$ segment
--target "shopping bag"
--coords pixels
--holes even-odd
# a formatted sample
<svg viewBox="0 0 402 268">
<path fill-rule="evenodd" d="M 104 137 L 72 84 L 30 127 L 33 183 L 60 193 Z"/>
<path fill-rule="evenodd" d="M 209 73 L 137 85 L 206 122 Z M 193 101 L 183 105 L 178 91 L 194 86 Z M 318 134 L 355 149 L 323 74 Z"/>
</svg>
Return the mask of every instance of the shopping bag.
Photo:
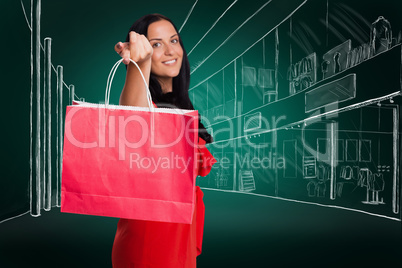
<svg viewBox="0 0 402 268">
<path fill-rule="evenodd" d="M 191 223 L 194 209 L 195 197 L 195 171 L 197 162 L 196 153 L 198 138 L 198 112 L 193 110 L 153 108 L 151 97 L 147 88 L 149 108 L 109 105 L 110 89 L 114 74 L 121 60 L 112 69 L 108 79 L 104 104 L 93 104 L 78 102 L 66 108 L 62 173 L 61 212 L 155 221 L 182 223 Z"/>
</svg>

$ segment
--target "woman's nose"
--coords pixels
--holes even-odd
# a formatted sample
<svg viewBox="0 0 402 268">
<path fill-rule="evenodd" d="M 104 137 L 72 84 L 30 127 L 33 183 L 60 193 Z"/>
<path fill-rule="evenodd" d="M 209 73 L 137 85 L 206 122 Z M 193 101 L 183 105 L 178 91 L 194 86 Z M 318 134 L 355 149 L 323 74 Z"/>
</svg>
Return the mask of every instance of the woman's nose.
<svg viewBox="0 0 402 268">
<path fill-rule="evenodd" d="M 171 45 L 167 45 L 166 47 L 165 45 L 165 55 L 170 55 L 174 54 L 174 50 L 172 46 Z"/>
</svg>

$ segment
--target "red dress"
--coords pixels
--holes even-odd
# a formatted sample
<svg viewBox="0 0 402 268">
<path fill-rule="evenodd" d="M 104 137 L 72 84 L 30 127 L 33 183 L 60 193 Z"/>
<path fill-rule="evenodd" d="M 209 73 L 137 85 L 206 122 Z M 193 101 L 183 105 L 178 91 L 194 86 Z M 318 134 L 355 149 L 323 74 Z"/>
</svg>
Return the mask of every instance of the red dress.
<svg viewBox="0 0 402 268">
<path fill-rule="evenodd" d="M 196 267 L 196 257 L 201 253 L 204 221 L 205 206 L 202 199 L 203 195 L 201 190 L 197 185 L 196 190 L 196 202 L 192 224 L 185 224 L 138 220 L 120 219 L 118 223 L 112 253 L 112 262 L 114 268 L 189 268 Z M 199 162 L 197 171 L 199 176 L 206 176 L 210 171 L 212 166 L 216 161 L 205 146 L 205 141 L 199 138 L 198 158 Z"/>
</svg>

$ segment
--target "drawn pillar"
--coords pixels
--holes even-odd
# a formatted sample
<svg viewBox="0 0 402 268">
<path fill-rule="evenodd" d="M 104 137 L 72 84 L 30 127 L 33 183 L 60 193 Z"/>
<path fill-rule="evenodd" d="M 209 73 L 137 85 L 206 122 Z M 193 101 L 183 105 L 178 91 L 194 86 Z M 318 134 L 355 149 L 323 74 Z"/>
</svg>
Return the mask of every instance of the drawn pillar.
<svg viewBox="0 0 402 268">
<path fill-rule="evenodd" d="M 40 132 L 41 130 L 40 137 L 40 185 L 40 189 L 38 198 L 40 199 L 40 209 L 44 209 L 45 199 L 45 189 L 46 185 L 45 184 L 46 170 L 45 168 L 46 160 L 45 156 L 46 152 L 46 108 L 45 104 L 46 98 L 45 86 L 43 83 L 41 88 L 40 105 Z M 43 79 L 45 79 L 45 74 L 43 74 Z"/>
<path fill-rule="evenodd" d="M 45 147 L 44 162 L 45 163 L 44 167 L 45 171 L 44 182 L 45 187 L 44 198 L 44 209 L 48 212 L 51 208 L 51 196 L 52 184 L 51 159 L 52 161 L 51 154 L 52 151 L 51 140 L 52 137 L 51 132 L 52 127 L 51 122 L 51 73 L 51 38 L 45 38 L 44 53 L 44 91 L 46 95 L 46 103 L 44 99 L 44 120 L 46 121 L 44 127 L 44 143 Z"/>
<path fill-rule="evenodd" d="M 233 191 L 236 191 L 237 189 L 237 179 L 238 175 L 237 168 L 237 142 L 233 142 L 232 144 L 233 148 L 233 158 L 234 156 L 233 163 Z M 239 121 L 240 119 L 242 117 L 237 117 L 237 104 L 238 106 L 237 99 L 237 60 L 235 60 L 234 63 L 234 116 L 238 118 Z M 238 126 L 242 124 L 238 121 Z M 237 133 L 242 133 L 240 132 L 239 132 Z"/>
<path fill-rule="evenodd" d="M 271 157 L 275 159 L 275 162 L 272 163 L 276 163 L 277 159 L 274 158 L 278 157 L 278 149 L 277 134 L 277 130 L 273 130 L 272 135 L 272 150 L 273 154 Z M 274 165 L 275 177 L 275 196 L 279 196 L 279 186 L 278 169 L 276 164 Z"/>
<path fill-rule="evenodd" d="M 41 51 L 40 38 L 40 26 L 41 4 L 41 0 L 31 0 L 31 25 L 32 29 L 31 34 L 31 81 L 30 104 L 30 203 L 30 211 L 32 216 L 40 216 L 41 201 L 40 196 L 40 192 L 41 186 L 40 182 L 41 174 L 41 158 L 40 151 L 41 147 L 40 142 L 40 126 L 41 122 L 40 117 L 40 94 L 41 96 L 40 87 L 40 55 Z"/>
<path fill-rule="evenodd" d="M 338 149 L 337 138 L 337 123 L 335 122 L 331 122 L 329 127 L 330 133 L 330 149 L 329 147 L 330 155 L 330 198 L 331 200 L 335 200 L 336 196 L 336 168 L 337 164 L 336 162 L 338 158 L 338 152 L 337 147 Z"/>
<path fill-rule="evenodd" d="M 289 42 L 289 66 L 292 66 L 293 62 L 292 55 L 292 42 Z M 292 40 L 292 31 L 293 22 L 292 17 L 290 17 L 289 22 L 289 40 Z M 294 88 L 290 82 L 289 80 L 289 96 L 290 96 L 296 93 Z"/>
<path fill-rule="evenodd" d="M 279 31 L 277 27 L 275 30 L 275 101 L 278 100 L 279 84 L 278 80 L 279 68 L 279 51 L 280 53 L 279 44 Z"/>
<path fill-rule="evenodd" d="M 275 98 L 275 102 L 278 98 L 278 79 L 279 59 L 279 35 L 278 28 L 276 28 L 275 31 L 275 93 L 276 91 Z M 278 157 L 278 151 L 277 136 L 277 132 L 275 129 L 272 134 L 273 138 L 272 143 L 272 149 L 275 154 L 273 157 Z M 276 164 L 274 165 L 275 175 L 275 196 L 279 196 L 279 184 L 278 169 Z M 277 120 L 276 118 L 273 120 Z"/>
<path fill-rule="evenodd" d="M 400 192 L 400 167 L 399 165 L 401 160 L 400 157 L 399 149 L 398 147 L 400 146 L 399 133 L 400 124 L 399 121 L 399 108 L 394 108 L 393 111 L 393 196 L 392 201 L 393 213 L 398 214 L 399 212 Z"/>
<path fill-rule="evenodd" d="M 61 201 L 60 203 L 61 191 L 61 185 L 62 163 L 62 159 L 63 137 L 63 82 L 63 66 L 58 65 L 57 68 L 57 148 L 57 169 L 56 192 L 56 206 L 60 207 Z"/>
<path fill-rule="evenodd" d="M 72 105 L 74 100 L 75 92 L 75 87 L 74 85 L 70 85 L 69 87 L 70 95 L 70 100 L 69 104 L 70 104 Z"/>
</svg>

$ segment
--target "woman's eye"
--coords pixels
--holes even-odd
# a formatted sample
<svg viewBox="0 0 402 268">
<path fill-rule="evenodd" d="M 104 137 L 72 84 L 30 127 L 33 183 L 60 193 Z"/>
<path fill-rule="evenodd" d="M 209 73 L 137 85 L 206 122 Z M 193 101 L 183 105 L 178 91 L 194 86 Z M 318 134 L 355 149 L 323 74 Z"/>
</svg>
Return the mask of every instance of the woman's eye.
<svg viewBox="0 0 402 268">
<path fill-rule="evenodd" d="M 154 48 L 159 47 L 162 45 L 159 43 L 154 43 L 152 46 Z"/>
<path fill-rule="evenodd" d="M 170 42 L 174 43 L 174 44 L 179 42 L 178 39 L 174 39 Z"/>
</svg>

